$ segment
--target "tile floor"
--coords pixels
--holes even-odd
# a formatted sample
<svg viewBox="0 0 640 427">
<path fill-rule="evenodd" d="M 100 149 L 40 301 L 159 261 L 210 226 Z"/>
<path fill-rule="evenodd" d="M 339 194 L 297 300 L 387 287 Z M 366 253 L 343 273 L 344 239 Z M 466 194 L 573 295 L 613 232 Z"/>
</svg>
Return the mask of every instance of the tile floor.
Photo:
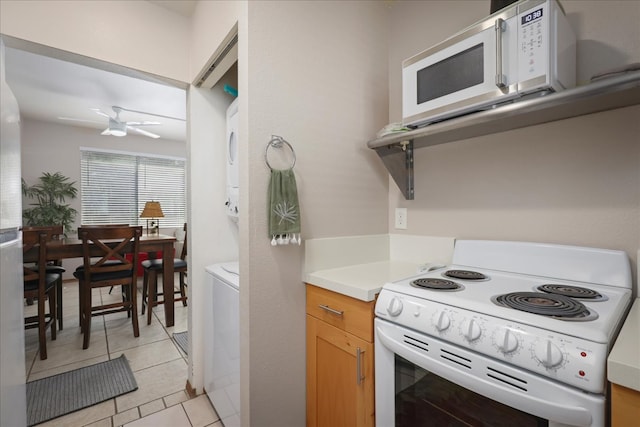
<svg viewBox="0 0 640 427">
<path fill-rule="evenodd" d="M 164 326 L 164 312 L 161 306 L 155 307 L 151 325 L 147 325 L 146 316 L 139 313 L 140 337 L 134 338 L 131 320 L 126 317 L 126 312 L 93 318 L 90 346 L 87 350 L 82 350 L 82 335 L 78 326 L 78 293 L 76 281 L 65 282 L 63 296 L 64 305 L 63 330 L 59 331 L 56 341 L 51 341 L 47 332 L 47 360 L 39 360 L 37 329 L 30 329 L 25 332 L 27 382 L 115 358 L 125 353 L 137 382 L 138 390 L 44 423 L 39 426 L 92 427 L 140 427 L 147 426 L 188 427 L 224 427 L 205 394 L 190 399 L 185 390 L 187 376 L 187 357 L 172 339 L 172 333 L 187 330 L 187 307 L 183 307 L 181 302 L 176 303 L 175 326 L 168 328 Z M 116 293 L 108 294 L 108 288 L 94 290 L 94 301 L 119 298 Z M 25 306 L 25 315 L 30 315 L 37 306 Z M 139 291 L 137 303 L 140 307 L 141 295 Z"/>
</svg>

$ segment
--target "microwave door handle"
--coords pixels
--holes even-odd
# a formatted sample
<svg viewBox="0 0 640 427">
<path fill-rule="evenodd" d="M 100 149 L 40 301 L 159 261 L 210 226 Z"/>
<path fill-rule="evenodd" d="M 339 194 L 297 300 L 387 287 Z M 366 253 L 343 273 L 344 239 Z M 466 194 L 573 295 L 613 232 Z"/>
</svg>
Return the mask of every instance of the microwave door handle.
<svg viewBox="0 0 640 427">
<path fill-rule="evenodd" d="M 502 18 L 498 18 L 495 22 L 496 50 L 496 68 L 495 83 L 497 87 L 501 89 L 506 86 L 506 76 L 502 72 L 502 33 L 506 27 L 506 22 Z"/>
</svg>

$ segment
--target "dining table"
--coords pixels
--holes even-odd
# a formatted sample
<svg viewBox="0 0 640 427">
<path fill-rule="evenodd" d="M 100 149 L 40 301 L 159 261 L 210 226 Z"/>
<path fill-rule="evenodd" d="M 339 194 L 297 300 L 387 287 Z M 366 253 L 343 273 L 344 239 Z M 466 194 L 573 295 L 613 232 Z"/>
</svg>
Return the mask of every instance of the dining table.
<svg viewBox="0 0 640 427">
<path fill-rule="evenodd" d="M 163 288 L 165 319 L 165 324 L 168 328 L 174 326 L 174 244 L 177 239 L 173 236 L 158 234 L 144 234 L 140 237 L 139 246 L 139 252 L 147 252 L 151 254 L 160 251 L 162 252 L 163 267 Z M 47 242 L 47 256 L 48 260 L 55 260 L 75 258 L 83 258 L 82 240 L 75 238 L 65 238 Z M 38 259 L 38 252 L 36 247 L 23 254 L 23 262 L 36 262 Z M 103 254 L 96 248 L 96 256 Z"/>
</svg>

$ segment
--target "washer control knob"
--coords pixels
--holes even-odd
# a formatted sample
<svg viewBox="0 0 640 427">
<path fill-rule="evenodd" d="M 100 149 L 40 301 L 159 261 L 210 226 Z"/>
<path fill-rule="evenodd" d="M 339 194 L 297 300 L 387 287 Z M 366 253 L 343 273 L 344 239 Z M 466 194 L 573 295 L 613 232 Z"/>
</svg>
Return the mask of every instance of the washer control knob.
<svg viewBox="0 0 640 427">
<path fill-rule="evenodd" d="M 451 323 L 451 321 L 448 315 L 445 311 L 442 311 L 437 317 L 436 323 L 435 325 L 437 330 L 441 332 L 444 331 L 450 327 Z"/>
<path fill-rule="evenodd" d="M 535 357 L 544 367 L 551 368 L 557 366 L 562 363 L 564 356 L 560 348 L 550 340 L 546 340 L 545 342 L 540 343 L 536 343 L 534 350 Z"/>
<path fill-rule="evenodd" d="M 505 327 L 498 330 L 496 334 L 495 341 L 498 348 L 502 353 L 506 354 L 510 353 L 514 351 L 518 348 L 519 343 L 516 334 L 508 328 Z"/>
<path fill-rule="evenodd" d="M 393 297 L 389 302 L 387 308 L 387 310 L 388 314 L 394 317 L 399 315 L 402 311 L 403 309 L 403 305 L 401 300 L 397 297 Z"/>
<path fill-rule="evenodd" d="M 475 320 L 471 319 L 469 320 L 465 320 L 462 325 L 461 328 L 464 337 L 470 342 L 477 340 L 481 335 L 482 331 L 479 324 Z"/>
</svg>

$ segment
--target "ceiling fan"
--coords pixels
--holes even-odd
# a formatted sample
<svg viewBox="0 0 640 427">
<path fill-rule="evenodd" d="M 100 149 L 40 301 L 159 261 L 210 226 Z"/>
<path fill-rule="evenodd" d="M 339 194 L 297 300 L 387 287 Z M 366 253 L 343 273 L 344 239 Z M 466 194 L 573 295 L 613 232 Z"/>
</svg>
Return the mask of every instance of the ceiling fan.
<svg viewBox="0 0 640 427">
<path fill-rule="evenodd" d="M 115 117 L 111 116 L 99 109 L 95 108 L 90 109 L 99 115 L 109 118 L 108 127 L 100 135 L 110 135 L 120 137 L 127 135 L 127 130 L 132 130 L 143 135 L 153 138 L 158 138 L 161 136 L 140 128 L 137 126 L 161 125 L 161 123 L 156 121 L 122 121 L 119 116 L 121 111 L 132 111 L 134 110 L 129 110 L 116 106 L 112 106 L 112 108 L 115 113 Z"/>
</svg>

